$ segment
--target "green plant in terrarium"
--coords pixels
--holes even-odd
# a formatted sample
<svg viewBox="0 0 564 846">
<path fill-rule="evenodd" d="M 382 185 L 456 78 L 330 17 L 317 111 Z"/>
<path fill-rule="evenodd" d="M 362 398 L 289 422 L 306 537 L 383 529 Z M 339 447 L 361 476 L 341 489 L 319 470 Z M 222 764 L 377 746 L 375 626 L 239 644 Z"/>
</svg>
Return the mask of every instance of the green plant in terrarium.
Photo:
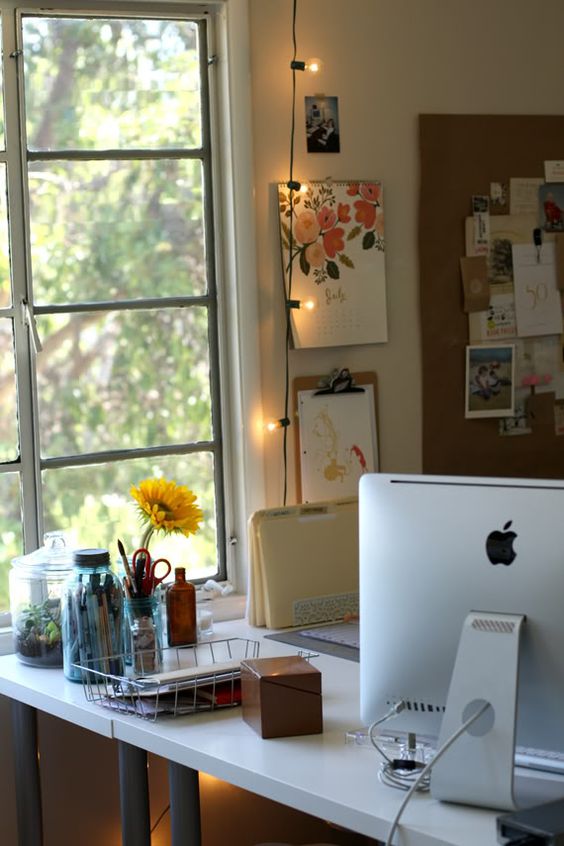
<svg viewBox="0 0 564 846">
<path fill-rule="evenodd" d="M 21 608 L 15 621 L 16 649 L 23 658 L 38 659 L 44 659 L 46 663 L 55 663 L 61 660 L 62 653 L 61 636 L 61 614 L 60 601 L 56 599 L 48 599 L 40 604 L 31 604 Z"/>
</svg>

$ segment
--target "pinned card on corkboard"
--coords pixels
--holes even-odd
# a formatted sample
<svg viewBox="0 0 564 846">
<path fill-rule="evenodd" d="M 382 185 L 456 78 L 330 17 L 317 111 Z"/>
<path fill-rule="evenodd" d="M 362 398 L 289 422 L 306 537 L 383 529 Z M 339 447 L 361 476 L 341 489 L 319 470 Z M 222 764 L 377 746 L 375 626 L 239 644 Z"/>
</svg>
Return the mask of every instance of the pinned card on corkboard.
<svg viewBox="0 0 564 846">
<path fill-rule="evenodd" d="M 482 311 L 488 309 L 490 298 L 490 288 L 488 278 L 488 273 L 487 260 L 485 255 L 478 256 L 462 257 L 460 263 L 464 295 L 464 310 L 466 313 Z"/>
<path fill-rule="evenodd" d="M 564 288 L 564 233 L 555 233 L 555 258 L 556 278 L 557 288 L 562 291 Z"/>
</svg>

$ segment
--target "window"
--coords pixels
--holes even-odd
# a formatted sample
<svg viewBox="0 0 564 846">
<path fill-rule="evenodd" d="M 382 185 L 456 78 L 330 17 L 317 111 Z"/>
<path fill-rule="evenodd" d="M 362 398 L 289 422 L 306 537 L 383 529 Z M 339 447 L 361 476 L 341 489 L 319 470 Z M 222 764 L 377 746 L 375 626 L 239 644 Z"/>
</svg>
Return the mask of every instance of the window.
<svg viewBox="0 0 564 846">
<path fill-rule="evenodd" d="M 63 528 L 72 545 L 108 547 L 114 554 L 117 536 L 131 551 L 141 535 L 129 487 L 147 476 L 164 475 L 195 491 L 205 516 L 200 532 L 191 538 L 154 536 L 151 548 L 188 567 L 191 578 L 225 577 L 224 455 L 221 425 L 218 319 L 212 178 L 212 136 L 208 62 L 210 25 L 205 15 L 135 12 L 114 7 L 98 12 L 27 10 L 2 12 L 4 121 L 0 157 L 0 433 L 0 550 L 0 610 L 7 608 L 7 572 L 12 556 L 39 546 L 43 532 Z"/>
</svg>

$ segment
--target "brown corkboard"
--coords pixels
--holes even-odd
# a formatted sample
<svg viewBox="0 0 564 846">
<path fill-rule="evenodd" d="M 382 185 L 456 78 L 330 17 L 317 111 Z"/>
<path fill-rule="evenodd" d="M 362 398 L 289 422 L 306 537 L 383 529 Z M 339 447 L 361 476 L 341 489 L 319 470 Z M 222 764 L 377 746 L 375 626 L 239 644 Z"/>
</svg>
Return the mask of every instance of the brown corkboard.
<svg viewBox="0 0 564 846">
<path fill-rule="evenodd" d="M 464 221 L 471 212 L 471 195 L 489 194 L 490 182 L 508 181 L 512 177 L 544 177 L 544 160 L 559 160 L 564 146 L 564 116 L 421 115 L 420 120 L 420 163 L 421 169 L 419 219 L 420 307 L 422 334 L 423 435 L 423 473 L 550 478 L 564 478 L 564 437 L 555 435 L 554 422 L 536 424 L 532 434 L 509 437 L 499 437 L 497 419 L 465 419 L 465 348 L 468 342 L 468 325 L 463 306 L 459 261 L 465 254 Z"/>
</svg>

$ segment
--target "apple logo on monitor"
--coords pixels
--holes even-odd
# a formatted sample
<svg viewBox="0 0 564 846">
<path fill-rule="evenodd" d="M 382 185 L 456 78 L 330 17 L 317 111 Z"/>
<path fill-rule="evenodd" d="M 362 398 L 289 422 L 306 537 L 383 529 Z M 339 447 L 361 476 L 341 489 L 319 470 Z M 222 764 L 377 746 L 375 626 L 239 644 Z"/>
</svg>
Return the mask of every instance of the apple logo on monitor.
<svg viewBox="0 0 564 846">
<path fill-rule="evenodd" d="M 508 531 L 513 522 L 510 520 L 503 526 L 503 531 L 495 530 L 488 535 L 486 542 L 486 550 L 488 558 L 493 565 L 500 564 L 508 566 L 514 561 L 516 554 L 513 545 L 517 535 L 514 531 Z"/>
</svg>

